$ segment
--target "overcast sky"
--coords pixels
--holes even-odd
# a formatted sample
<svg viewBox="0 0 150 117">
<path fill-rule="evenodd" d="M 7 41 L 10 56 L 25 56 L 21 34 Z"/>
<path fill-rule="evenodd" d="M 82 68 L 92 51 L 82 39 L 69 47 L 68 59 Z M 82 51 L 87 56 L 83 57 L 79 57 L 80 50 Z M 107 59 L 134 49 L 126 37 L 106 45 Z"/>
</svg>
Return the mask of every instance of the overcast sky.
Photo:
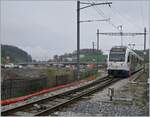
<svg viewBox="0 0 150 117">
<path fill-rule="evenodd" d="M 77 14 L 76 13 L 77 5 L 76 1 L 1 1 L 1 40 L 2 44 L 8 44 L 16 46 L 21 48 L 28 52 L 34 59 L 42 60 L 46 60 L 53 57 L 56 54 L 60 55 L 66 53 L 72 52 L 72 51 L 76 50 L 76 18 Z M 88 20 L 92 19 L 93 20 L 111 18 L 111 22 L 116 26 L 123 25 L 123 32 L 143 32 L 145 26 L 149 32 L 149 8 L 150 2 L 142 0 L 134 1 L 117 1 L 111 0 L 112 4 L 111 9 L 108 5 L 104 5 L 88 8 L 81 11 L 81 20 Z M 80 24 L 81 28 L 81 33 L 80 37 L 81 41 L 81 48 L 92 48 L 92 41 L 96 41 L 96 31 L 99 27 L 100 32 L 116 32 L 119 30 L 113 27 L 111 23 L 104 21 L 103 22 L 83 23 Z M 100 35 L 100 49 L 106 53 L 112 46 L 116 45 L 120 45 L 121 41 L 120 36 L 104 36 Z M 143 49 L 143 36 L 136 36 L 134 37 L 123 37 L 123 44 L 127 45 L 130 43 L 136 43 L 135 49 Z M 147 37 L 147 43 L 149 40 L 147 35 Z M 148 49 L 148 42 L 147 47 Z"/>
</svg>

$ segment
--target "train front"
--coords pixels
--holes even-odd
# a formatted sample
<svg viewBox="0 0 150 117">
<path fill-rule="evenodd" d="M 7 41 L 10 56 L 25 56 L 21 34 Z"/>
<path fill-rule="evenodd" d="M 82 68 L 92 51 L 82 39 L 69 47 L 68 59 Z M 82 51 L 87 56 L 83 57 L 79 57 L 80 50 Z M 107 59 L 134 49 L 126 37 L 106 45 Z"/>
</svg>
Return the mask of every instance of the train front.
<svg viewBox="0 0 150 117">
<path fill-rule="evenodd" d="M 116 46 L 114 47 L 110 50 L 110 52 L 108 58 L 108 62 L 107 66 L 108 74 L 116 77 L 127 77 L 129 73 L 129 72 L 126 62 L 126 52 L 127 48 L 124 46 Z"/>
</svg>

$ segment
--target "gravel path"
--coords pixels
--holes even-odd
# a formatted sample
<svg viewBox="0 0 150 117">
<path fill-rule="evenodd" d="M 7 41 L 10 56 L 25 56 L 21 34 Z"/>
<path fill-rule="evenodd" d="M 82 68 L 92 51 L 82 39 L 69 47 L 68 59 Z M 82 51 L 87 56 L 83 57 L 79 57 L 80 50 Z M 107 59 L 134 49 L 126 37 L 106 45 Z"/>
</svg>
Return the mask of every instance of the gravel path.
<svg viewBox="0 0 150 117">
<path fill-rule="evenodd" d="M 68 110 L 63 110 L 60 112 L 56 112 L 53 114 L 51 115 L 66 116 L 101 116 L 99 115 L 108 116 L 142 116 L 146 114 L 143 110 L 133 105 L 129 105 L 128 103 L 128 105 L 116 104 L 108 102 L 104 102 L 98 101 L 95 102 L 91 101 L 85 101 L 74 105 L 74 107 L 70 108 L 66 109 Z"/>
</svg>

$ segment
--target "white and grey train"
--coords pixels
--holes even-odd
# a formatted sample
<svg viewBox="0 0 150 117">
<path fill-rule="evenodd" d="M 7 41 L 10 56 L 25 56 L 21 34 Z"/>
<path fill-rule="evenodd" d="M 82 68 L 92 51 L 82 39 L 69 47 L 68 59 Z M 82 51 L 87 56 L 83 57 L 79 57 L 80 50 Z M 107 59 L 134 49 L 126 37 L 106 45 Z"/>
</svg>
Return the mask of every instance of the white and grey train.
<svg viewBox="0 0 150 117">
<path fill-rule="evenodd" d="M 115 46 L 111 48 L 108 58 L 107 69 L 108 70 L 108 74 L 116 77 L 127 77 L 134 73 L 135 72 L 142 69 L 143 67 L 143 58 L 141 57 L 132 50 L 125 46 Z"/>
</svg>

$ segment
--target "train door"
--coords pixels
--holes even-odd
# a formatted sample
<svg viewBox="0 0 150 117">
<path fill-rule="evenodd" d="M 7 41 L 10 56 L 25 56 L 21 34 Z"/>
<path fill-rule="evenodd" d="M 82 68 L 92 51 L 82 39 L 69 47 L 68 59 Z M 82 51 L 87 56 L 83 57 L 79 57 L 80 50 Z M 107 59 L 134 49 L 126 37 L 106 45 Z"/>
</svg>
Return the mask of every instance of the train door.
<svg viewBox="0 0 150 117">
<path fill-rule="evenodd" d="M 134 66 L 135 64 L 135 58 L 133 54 L 131 54 L 131 60 L 130 64 L 131 68 L 130 66 L 131 73 L 133 73 L 135 68 Z"/>
<path fill-rule="evenodd" d="M 129 53 L 127 59 L 127 65 L 129 69 L 129 75 L 131 75 L 131 56 L 132 56 L 130 52 Z"/>
</svg>

